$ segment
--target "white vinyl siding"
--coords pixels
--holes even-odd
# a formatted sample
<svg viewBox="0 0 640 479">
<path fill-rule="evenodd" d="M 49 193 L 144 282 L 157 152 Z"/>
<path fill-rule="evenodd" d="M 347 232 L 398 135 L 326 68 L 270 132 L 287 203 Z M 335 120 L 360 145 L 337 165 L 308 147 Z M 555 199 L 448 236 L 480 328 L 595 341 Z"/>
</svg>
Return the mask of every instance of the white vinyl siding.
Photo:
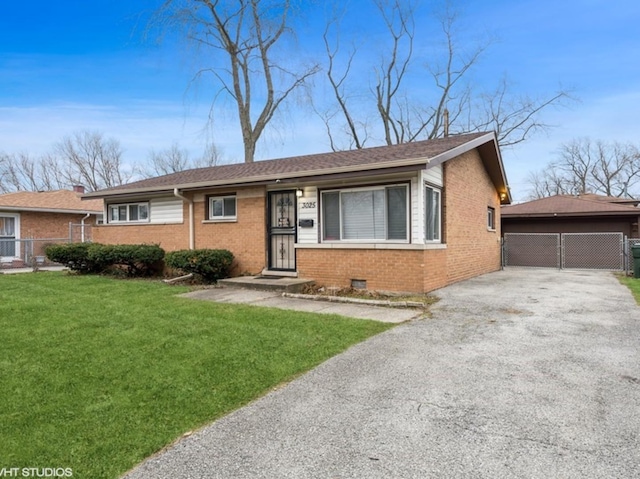
<svg viewBox="0 0 640 479">
<path fill-rule="evenodd" d="M 175 197 L 169 197 L 167 198 L 158 198 L 150 200 L 150 218 L 149 222 L 152 224 L 160 224 L 183 223 L 183 200 Z"/>
<path fill-rule="evenodd" d="M 312 221 L 314 225 L 302 227 L 298 226 L 297 242 L 301 244 L 318 244 L 318 205 L 317 188 L 313 187 L 307 187 L 303 189 L 303 196 L 297 198 L 298 208 L 298 219 L 299 223 L 305 221 Z"/>
<path fill-rule="evenodd" d="M 346 189 L 322 192 L 323 241 L 393 241 L 408 242 L 409 220 L 409 189 L 407 185 L 394 185 L 384 187 Z"/>
<path fill-rule="evenodd" d="M 107 222 L 110 224 L 125 224 L 129 223 L 142 224 L 171 224 L 183 222 L 183 200 L 175 197 L 165 197 L 161 198 L 155 198 L 148 201 L 130 201 L 126 203 L 113 204 L 107 205 Z"/>
<path fill-rule="evenodd" d="M 423 180 L 428 183 L 432 185 L 442 187 L 443 185 L 443 170 L 442 163 L 438 165 L 434 166 L 424 170 Z"/>
</svg>

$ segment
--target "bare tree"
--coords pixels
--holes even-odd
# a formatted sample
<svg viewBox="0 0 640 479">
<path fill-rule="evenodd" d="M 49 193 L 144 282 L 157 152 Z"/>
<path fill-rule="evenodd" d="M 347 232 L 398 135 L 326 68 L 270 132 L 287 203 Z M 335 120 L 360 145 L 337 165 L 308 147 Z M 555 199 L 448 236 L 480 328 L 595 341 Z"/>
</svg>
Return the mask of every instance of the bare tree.
<svg viewBox="0 0 640 479">
<path fill-rule="evenodd" d="M 136 173 L 134 168 L 126 168 L 122 161 L 122 155 L 123 151 L 118 141 L 112 138 L 105 138 L 102 133 L 94 131 L 79 131 L 65 138 L 54 146 L 54 150 L 57 157 L 60 170 L 60 176 L 67 185 L 83 185 L 90 191 L 117 186 L 129 181 Z"/>
<path fill-rule="evenodd" d="M 384 132 L 385 141 L 387 145 L 402 143 L 412 138 L 405 138 L 408 133 L 407 123 L 401 115 L 403 110 L 397 102 L 397 98 L 413 54 L 413 45 L 415 33 L 414 14 L 414 6 L 413 2 L 394 0 L 390 2 L 383 0 L 376 0 L 376 4 L 392 41 L 392 46 L 388 57 L 384 57 L 380 60 L 380 64 L 376 69 L 375 97 L 377 109 Z M 400 115 L 393 113 L 398 108 Z"/>
<path fill-rule="evenodd" d="M 634 192 L 633 188 L 640 183 L 640 148 L 630 143 L 607 142 L 600 140 L 594 142 L 587 138 L 583 138 L 566 143 L 560 146 L 557 159 L 549 163 L 543 170 L 529 173 L 528 180 L 531 188 L 530 198 L 539 198 L 559 194 L 579 194 L 594 193 L 617 197 L 629 197 L 638 191 Z"/>
<path fill-rule="evenodd" d="M 150 150 L 149 156 L 150 168 L 142 175 L 146 177 L 150 177 L 169 174 L 189 169 L 213 166 L 220 164 L 222 160 L 222 156 L 215 144 L 211 143 L 206 147 L 201 157 L 196 159 L 191 158 L 188 150 L 179 146 L 179 144 L 174 142 L 170 147 L 160 150 Z"/>
<path fill-rule="evenodd" d="M 437 18 L 443 40 L 443 49 L 439 57 L 430 49 L 431 58 L 427 60 L 414 57 L 416 3 L 397 0 L 376 0 L 375 4 L 384 26 L 391 46 L 377 65 L 371 69 L 375 72 L 371 96 L 358 104 L 349 93 L 349 84 L 356 55 L 366 56 L 367 52 L 352 48 L 344 62 L 346 66 L 340 69 L 338 59 L 341 44 L 340 33 L 333 20 L 324 35 L 325 49 L 328 61 L 327 78 L 338 108 L 319 113 L 326 126 L 332 148 L 337 149 L 336 131 L 346 134 L 350 146 L 361 149 L 364 145 L 363 138 L 372 136 L 374 130 L 387 145 L 445 136 L 445 109 L 448 113 L 447 129 L 456 133 L 495 130 L 502 146 L 513 145 L 522 142 L 535 132 L 550 127 L 539 118 L 544 110 L 561 104 L 570 98 L 568 91 L 560 90 L 550 95 L 534 98 L 527 96 L 515 96 L 510 93 L 508 81 L 504 78 L 493 91 L 476 93 L 467 80 L 492 42 L 488 40 L 469 45 L 460 42 L 458 35 L 459 14 L 448 0 Z M 409 91 L 408 79 L 417 73 L 431 80 L 430 94 L 417 97 Z M 368 110 L 362 103 L 375 103 L 377 114 L 376 128 L 372 127 L 370 118 L 366 117 Z M 338 127 L 341 118 L 345 123 Z M 422 73 L 416 66 L 421 65 Z"/>
<path fill-rule="evenodd" d="M 64 182 L 60 176 L 60 171 L 56 160 L 49 154 L 38 157 L 31 156 L 27 153 L 18 153 L 16 154 L 0 154 L 0 193 L 4 193 L 18 191 L 48 191 L 63 188 Z"/>
<path fill-rule="evenodd" d="M 509 92 L 509 81 L 504 77 L 494 91 L 482 94 L 478 97 L 470 114 L 470 119 L 465 130 L 470 131 L 484 131 L 491 130 L 495 131 L 500 145 L 504 147 L 511 146 L 523 142 L 534 133 L 547 130 L 553 126 L 541 120 L 541 113 L 550 107 L 559 106 L 573 99 L 569 91 L 560 89 L 546 96 L 534 97 L 526 95 L 512 96 Z"/>
<path fill-rule="evenodd" d="M 173 143 L 169 148 L 158 150 L 151 149 L 149 153 L 150 170 L 145 176 L 150 177 L 164 175 L 186 170 L 190 168 L 190 160 L 188 150 L 180 148 L 177 143 Z"/>
<path fill-rule="evenodd" d="M 288 22 L 292 9 L 291 0 L 166 0 L 159 14 L 174 19 L 173 23 L 187 28 L 187 37 L 202 46 L 222 53 L 226 67 L 215 64 L 198 72 L 197 79 L 210 72 L 220 84 L 222 93 L 230 96 L 236 104 L 243 141 L 245 162 L 254 162 L 257 143 L 269 123 L 290 94 L 305 84 L 320 68 L 315 64 L 298 72 L 288 69 L 285 61 L 276 62 L 275 48 L 282 43 L 287 35 L 291 33 Z M 209 117 L 213 116 L 213 106 Z M 253 108 L 259 111 L 254 115 Z"/>
</svg>

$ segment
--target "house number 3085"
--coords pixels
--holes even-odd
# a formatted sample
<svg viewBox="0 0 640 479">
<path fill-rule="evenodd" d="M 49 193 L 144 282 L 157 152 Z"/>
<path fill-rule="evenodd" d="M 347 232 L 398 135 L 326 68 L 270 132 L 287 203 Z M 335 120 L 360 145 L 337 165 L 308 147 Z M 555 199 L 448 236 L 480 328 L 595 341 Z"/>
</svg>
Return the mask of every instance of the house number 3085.
<svg viewBox="0 0 640 479">
<path fill-rule="evenodd" d="M 303 209 L 315 209 L 316 207 L 316 202 L 314 201 L 310 202 L 302 202 L 300 208 Z"/>
</svg>

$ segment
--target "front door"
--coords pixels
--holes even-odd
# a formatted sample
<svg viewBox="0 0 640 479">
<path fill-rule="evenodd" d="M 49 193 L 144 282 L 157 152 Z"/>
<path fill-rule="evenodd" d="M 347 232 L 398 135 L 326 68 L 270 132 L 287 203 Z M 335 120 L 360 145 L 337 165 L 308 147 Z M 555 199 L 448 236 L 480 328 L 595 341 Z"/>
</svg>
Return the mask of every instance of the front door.
<svg viewBox="0 0 640 479">
<path fill-rule="evenodd" d="M 16 245 L 17 244 L 15 240 L 16 236 L 16 218 L 8 216 L 0 216 L 0 259 L 3 258 L 7 260 L 12 259 L 17 256 Z"/>
<path fill-rule="evenodd" d="M 269 270 L 284 271 L 296 271 L 295 253 L 296 231 L 296 195 L 294 190 L 287 191 L 274 191 L 268 193 L 268 222 L 267 226 L 268 234 L 268 264 Z"/>
</svg>

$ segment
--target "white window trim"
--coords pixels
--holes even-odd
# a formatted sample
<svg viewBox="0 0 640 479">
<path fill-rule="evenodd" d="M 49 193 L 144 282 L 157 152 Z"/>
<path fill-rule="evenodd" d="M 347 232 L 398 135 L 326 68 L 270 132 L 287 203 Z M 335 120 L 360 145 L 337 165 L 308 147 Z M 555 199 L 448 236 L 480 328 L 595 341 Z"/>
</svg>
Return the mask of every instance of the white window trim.
<svg viewBox="0 0 640 479">
<path fill-rule="evenodd" d="M 322 244 L 352 244 L 356 245 L 360 244 L 369 245 L 378 243 L 395 244 L 409 244 L 411 236 L 411 224 L 410 220 L 411 206 L 410 184 L 404 182 L 402 183 L 381 185 L 360 187 L 340 188 L 326 189 L 319 192 L 321 199 L 325 193 L 339 192 L 339 194 L 363 191 L 381 190 L 386 191 L 387 188 L 400 187 L 404 187 L 406 191 L 407 204 L 406 213 L 407 237 L 405 240 L 395 239 L 351 239 L 329 240 L 324 239 L 324 225 L 320 230 L 320 236 Z M 340 207 L 339 211 L 340 231 L 341 238 L 344 234 L 344 227 L 342 219 L 342 211 Z M 324 201 L 321 201 L 320 218 L 324 219 Z M 384 209 L 385 207 L 385 222 L 388 218 L 387 211 L 387 199 L 385 195 Z M 387 225 L 384 226 L 386 231 Z"/>
<path fill-rule="evenodd" d="M 16 243 L 15 246 L 15 256 L 4 256 L 0 257 L 0 261 L 11 261 L 15 259 L 19 259 L 21 256 L 20 217 L 20 213 L 10 213 L 0 212 L 0 217 L 7 217 L 14 218 L 14 238 Z"/>
<path fill-rule="evenodd" d="M 208 218 L 202 222 L 205 223 L 228 222 L 233 222 L 237 221 L 238 206 L 237 197 L 236 193 L 231 195 L 209 196 L 208 199 Z M 212 216 L 213 206 L 213 200 L 219 200 L 230 199 L 230 198 L 234 199 L 235 205 L 235 215 L 225 215 L 217 216 Z M 223 209 L 224 207 L 224 200 L 223 202 Z"/>
<path fill-rule="evenodd" d="M 442 188 L 429 183 L 425 183 L 424 188 L 424 198 L 423 205 L 424 209 L 423 213 L 424 229 L 423 227 L 424 240 L 425 244 L 438 244 L 442 243 Z M 438 193 L 438 208 L 437 212 L 438 216 L 438 230 L 437 239 L 427 239 L 427 229 L 428 223 L 426 217 L 426 206 L 427 188 L 428 188 Z"/>
<path fill-rule="evenodd" d="M 115 203 L 107 205 L 107 224 L 126 224 L 145 223 L 149 223 L 151 214 L 150 202 L 132 202 L 128 203 Z M 147 219 L 130 220 L 128 219 L 129 215 L 129 206 L 136 206 L 145 205 L 147 208 Z M 116 220 L 111 220 L 111 208 L 119 208 L 123 206 L 126 206 L 127 212 L 127 219 L 123 220 L 120 219 Z"/>
</svg>

